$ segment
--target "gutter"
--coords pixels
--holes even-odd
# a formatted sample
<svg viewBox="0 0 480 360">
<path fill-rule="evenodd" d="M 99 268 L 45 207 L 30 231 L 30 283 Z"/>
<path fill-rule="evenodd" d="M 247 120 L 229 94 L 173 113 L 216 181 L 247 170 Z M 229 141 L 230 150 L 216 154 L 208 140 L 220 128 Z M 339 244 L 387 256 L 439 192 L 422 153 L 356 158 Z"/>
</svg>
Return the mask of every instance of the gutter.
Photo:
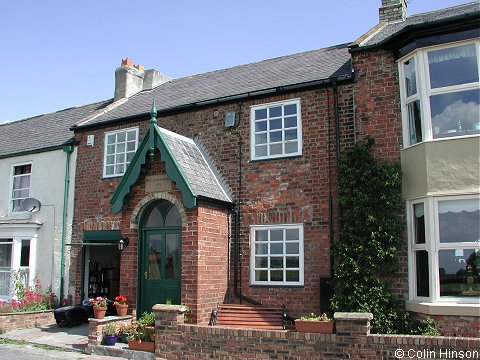
<svg viewBox="0 0 480 360">
<path fill-rule="evenodd" d="M 433 35 L 437 35 L 439 30 L 443 30 L 443 32 L 449 32 L 457 30 L 460 31 L 464 29 L 479 27 L 480 11 L 454 16 L 447 19 L 441 19 L 433 21 L 427 23 L 423 22 L 420 23 L 407 25 L 397 32 L 389 36 L 376 44 L 361 46 L 357 43 L 349 47 L 348 51 L 351 53 L 378 48 L 394 42 L 397 38 L 405 37 L 408 33 L 416 31 L 422 31 L 424 32 L 423 36 Z M 439 29 L 439 25 L 444 25 L 443 27 Z"/>
<path fill-rule="evenodd" d="M 248 92 L 239 94 L 220 97 L 172 107 L 157 110 L 157 114 L 166 114 L 189 110 L 197 109 L 214 104 L 218 104 L 228 102 L 255 98 L 266 95 L 272 95 L 281 94 L 285 92 L 314 87 L 319 87 L 332 84 L 334 81 L 339 82 L 345 82 L 353 80 L 354 78 L 353 74 L 340 75 L 342 76 L 304 82 L 295 84 L 276 87 Z M 90 124 L 80 125 L 74 125 L 69 128 L 73 131 L 80 129 L 85 129 L 113 124 L 122 121 L 137 120 L 140 118 L 150 116 L 150 112 L 146 112 L 137 114 L 113 119 L 102 122 L 98 122 Z"/>
</svg>

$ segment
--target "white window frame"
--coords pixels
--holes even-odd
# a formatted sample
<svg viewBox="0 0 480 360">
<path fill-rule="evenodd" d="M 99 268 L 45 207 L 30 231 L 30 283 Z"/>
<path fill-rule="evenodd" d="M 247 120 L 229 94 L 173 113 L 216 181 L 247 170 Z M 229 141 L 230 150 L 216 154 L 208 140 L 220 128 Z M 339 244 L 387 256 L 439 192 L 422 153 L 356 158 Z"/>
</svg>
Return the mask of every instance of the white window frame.
<svg viewBox="0 0 480 360">
<path fill-rule="evenodd" d="M 478 134 L 454 136 L 433 139 L 433 133 L 430 106 L 430 97 L 433 95 L 445 94 L 478 89 L 480 85 L 480 80 L 478 82 L 447 86 L 435 89 L 431 89 L 429 68 L 428 63 L 428 52 L 433 51 L 471 44 L 475 44 L 477 55 L 477 69 L 480 79 L 480 56 L 478 55 L 480 51 L 480 41 L 476 40 L 471 40 L 467 41 L 458 42 L 422 48 L 415 51 L 405 56 L 398 60 L 398 65 L 401 101 L 403 140 L 404 147 L 414 146 L 417 143 L 411 143 L 409 127 L 408 110 L 407 105 L 419 99 L 422 133 L 422 142 L 429 141 L 447 140 L 449 139 L 468 136 L 478 136 Z M 405 81 L 404 63 L 413 58 L 415 59 L 415 66 L 417 93 L 407 98 L 406 96 Z"/>
<path fill-rule="evenodd" d="M 34 285 L 36 264 L 37 242 L 36 227 L 31 226 L 31 229 L 8 229 L 0 230 L 0 242 L 1 244 L 3 239 L 12 239 L 11 256 L 11 274 L 15 271 L 28 270 L 28 283 L 24 284 L 30 287 Z M 20 266 L 22 243 L 27 240 L 30 241 L 29 266 L 25 267 Z M 6 296 L 0 294 L 0 300 L 9 301 L 14 298 L 13 293 L 14 290 L 13 285 L 13 276 L 11 276 L 10 283 L 10 294 Z"/>
<path fill-rule="evenodd" d="M 280 286 L 304 286 L 304 228 L 303 224 L 300 223 L 296 224 L 282 224 L 260 225 L 250 225 L 250 283 L 253 285 Z M 256 255 L 256 246 L 255 231 L 260 230 L 283 230 L 284 232 L 289 229 L 298 229 L 299 233 L 299 237 L 298 241 L 299 247 L 299 251 L 298 255 L 299 261 L 299 268 L 287 268 L 293 270 L 298 270 L 299 274 L 299 281 L 294 282 L 290 281 L 286 281 L 286 257 L 290 254 L 286 254 L 285 247 L 283 245 L 283 254 L 270 254 L 270 245 L 269 247 L 268 254 L 259 254 L 269 258 L 268 262 L 269 262 L 268 268 L 256 268 L 255 263 Z M 259 281 L 255 280 L 255 270 L 259 269 L 266 270 L 271 270 L 270 263 L 270 256 L 277 257 L 284 257 L 284 266 L 274 270 L 283 270 L 284 274 L 284 281 Z M 287 242 L 284 237 L 282 242 L 285 246 Z M 261 243 L 270 244 L 269 240 Z M 281 243 L 276 241 L 275 243 Z"/>
<path fill-rule="evenodd" d="M 438 203 L 444 201 L 471 199 L 476 199 L 480 201 L 480 195 L 466 195 L 462 196 L 452 196 L 430 197 L 407 202 L 408 232 L 409 239 L 408 243 L 409 289 L 409 300 L 418 303 L 459 304 L 463 304 L 480 305 L 480 297 L 466 297 L 440 296 L 439 255 L 439 250 L 466 249 L 480 249 L 480 243 L 458 242 L 460 243 L 440 243 L 439 236 Z M 425 250 L 428 252 L 429 286 L 429 297 L 416 296 L 416 265 L 415 250 Z M 425 226 L 425 244 L 415 244 L 414 213 L 414 205 L 424 202 Z"/>
<path fill-rule="evenodd" d="M 250 117 L 250 158 L 252 161 L 273 159 L 278 158 L 285 158 L 301 156 L 302 154 L 302 130 L 301 107 L 301 102 L 299 98 L 288 100 L 268 103 L 251 106 Z M 267 147 L 267 155 L 261 156 L 255 156 L 256 138 L 257 133 L 255 130 L 255 110 L 266 109 L 273 107 L 279 106 L 283 107 L 294 103 L 297 107 L 297 126 L 290 128 L 284 128 L 284 115 L 277 118 L 282 120 L 282 127 L 274 130 L 278 131 L 282 131 L 282 141 L 274 142 L 272 144 L 281 144 L 282 146 L 282 153 L 273 155 L 269 155 L 269 146 L 272 142 L 269 141 L 269 135 L 271 131 L 269 128 L 269 118 L 267 115 L 267 130 L 259 132 L 262 133 L 267 134 L 267 141 L 265 144 Z M 297 139 L 293 140 L 284 140 L 285 129 L 296 129 L 297 133 Z M 298 148 L 296 152 L 286 153 L 285 150 L 285 145 L 294 141 L 298 141 Z"/>
<path fill-rule="evenodd" d="M 107 147 L 108 145 L 107 140 L 110 135 L 116 135 L 123 132 L 127 138 L 127 133 L 134 131 L 135 133 L 135 148 L 133 154 L 135 153 L 138 148 L 138 135 L 139 131 L 138 127 L 130 127 L 132 128 L 127 128 L 113 131 L 105 132 L 104 141 L 103 174 L 103 178 L 110 178 L 114 177 L 123 176 L 131 160 L 127 162 L 123 162 L 117 163 L 116 159 L 117 155 L 122 154 L 127 155 L 127 150 L 125 145 L 125 151 L 118 153 L 116 152 L 113 154 L 107 154 Z M 109 166 L 113 165 L 114 170 L 113 174 L 107 174 L 107 156 L 111 156 L 112 155 L 114 156 L 114 162 L 108 165 Z M 117 172 L 116 168 L 120 163 L 125 165 L 123 172 Z M 115 150 L 117 147 L 117 141 L 112 145 L 115 145 Z M 127 144 L 127 142 L 124 143 Z"/>
<path fill-rule="evenodd" d="M 26 163 L 13 164 L 11 169 L 11 173 L 10 196 L 9 204 L 8 208 L 9 214 L 20 214 L 28 212 L 26 210 L 14 211 L 13 204 L 14 200 L 29 198 L 32 186 L 33 165 L 32 162 L 24 162 Z M 30 165 L 30 174 L 29 172 L 30 179 L 29 186 L 28 191 L 29 189 L 29 194 L 27 197 L 23 198 L 14 198 L 14 184 L 15 178 L 22 176 L 26 176 L 26 174 L 19 175 L 15 175 L 15 169 L 16 167 L 27 166 L 25 165 Z"/>
</svg>

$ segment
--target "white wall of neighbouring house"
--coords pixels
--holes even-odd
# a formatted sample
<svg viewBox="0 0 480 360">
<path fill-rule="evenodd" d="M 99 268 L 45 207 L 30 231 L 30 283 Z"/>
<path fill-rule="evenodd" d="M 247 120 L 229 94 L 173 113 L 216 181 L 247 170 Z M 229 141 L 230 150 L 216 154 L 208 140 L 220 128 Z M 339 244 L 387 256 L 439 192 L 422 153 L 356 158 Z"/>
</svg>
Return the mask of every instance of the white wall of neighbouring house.
<svg viewBox="0 0 480 360">
<path fill-rule="evenodd" d="M 43 289 L 50 286 L 56 295 L 60 294 L 60 270 L 62 258 L 61 252 L 62 244 L 62 226 L 64 207 L 65 182 L 67 153 L 61 149 L 50 151 L 0 158 L 0 269 L 6 270 L 1 267 L 2 255 L 4 266 L 10 261 L 12 270 L 19 270 L 20 264 L 22 241 L 30 240 L 29 268 L 29 284 L 33 285 L 37 276 Z M 11 203 L 13 182 L 13 168 L 24 164 L 31 164 L 30 186 L 27 197 L 38 199 L 42 205 L 38 212 L 13 212 Z M 67 218 L 65 230 L 65 243 L 70 243 L 73 212 L 73 203 L 76 156 L 76 147 L 69 159 L 69 172 Z M 69 247 L 65 245 L 64 260 L 65 264 L 68 264 Z M 68 272 L 64 270 L 64 289 L 68 287 Z M 10 260 L 6 258 L 7 254 L 1 254 L 11 248 Z M 5 295 L 0 295 L 0 299 L 6 299 Z M 25 250 L 22 258 L 25 264 Z M 8 246 L 11 238 L 13 245 Z"/>
</svg>

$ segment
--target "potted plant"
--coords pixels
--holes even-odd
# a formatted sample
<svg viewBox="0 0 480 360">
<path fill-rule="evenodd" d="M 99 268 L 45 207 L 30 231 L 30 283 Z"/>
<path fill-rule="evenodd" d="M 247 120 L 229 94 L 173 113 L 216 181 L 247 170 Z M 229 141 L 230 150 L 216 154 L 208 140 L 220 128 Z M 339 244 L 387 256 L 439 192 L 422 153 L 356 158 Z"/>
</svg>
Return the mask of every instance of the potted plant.
<svg viewBox="0 0 480 360">
<path fill-rule="evenodd" d="M 116 310 L 118 316 L 125 316 L 127 313 L 128 308 L 127 299 L 125 296 L 119 295 L 115 297 L 113 305 L 115 306 Z"/>
<path fill-rule="evenodd" d="M 153 352 L 155 351 L 155 326 L 155 316 L 154 312 L 144 312 L 137 322 L 136 327 L 130 334 L 127 339 L 128 339 L 128 345 L 129 349 Z"/>
<path fill-rule="evenodd" d="M 334 321 L 325 313 L 319 316 L 318 316 L 313 313 L 309 314 L 311 315 L 304 316 L 299 319 L 295 319 L 295 326 L 297 331 L 302 332 L 308 332 L 325 333 L 329 334 L 333 333 Z"/>
<path fill-rule="evenodd" d="M 128 338 L 131 334 L 135 332 L 137 328 L 137 325 L 135 324 L 128 324 L 130 325 L 126 325 L 120 326 L 119 331 L 118 341 L 124 343 L 128 343 Z"/>
<path fill-rule="evenodd" d="M 107 309 L 107 299 L 103 297 L 99 296 L 95 298 L 90 298 L 89 301 L 90 304 L 93 305 L 94 317 L 97 319 L 103 319 L 105 316 Z"/>
<path fill-rule="evenodd" d="M 115 345 L 117 340 L 118 330 L 117 326 L 115 322 L 110 322 L 106 324 L 105 325 L 103 331 L 104 335 L 105 335 L 104 339 L 105 345 L 109 346 L 113 346 Z"/>
</svg>

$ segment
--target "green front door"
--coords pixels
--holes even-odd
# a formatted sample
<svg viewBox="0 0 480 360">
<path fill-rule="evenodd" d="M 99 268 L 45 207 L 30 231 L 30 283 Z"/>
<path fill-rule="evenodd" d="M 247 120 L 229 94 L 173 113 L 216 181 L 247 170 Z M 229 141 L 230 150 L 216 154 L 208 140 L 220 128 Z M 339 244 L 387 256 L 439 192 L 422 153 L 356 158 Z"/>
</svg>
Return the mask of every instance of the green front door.
<svg viewBox="0 0 480 360">
<path fill-rule="evenodd" d="M 143 311 L 151 311 L 153 305 L 169 301 L 173 304 L 180 304 L 181 270 L 181 221 L 177 210 L 174 205 L 166 201 L 160 201 L 146 211 L 143 226 L 139 252 L 139 279 L 138 303 L 139 307 L 138 312 L 139 316 Z"/>
</svg>

